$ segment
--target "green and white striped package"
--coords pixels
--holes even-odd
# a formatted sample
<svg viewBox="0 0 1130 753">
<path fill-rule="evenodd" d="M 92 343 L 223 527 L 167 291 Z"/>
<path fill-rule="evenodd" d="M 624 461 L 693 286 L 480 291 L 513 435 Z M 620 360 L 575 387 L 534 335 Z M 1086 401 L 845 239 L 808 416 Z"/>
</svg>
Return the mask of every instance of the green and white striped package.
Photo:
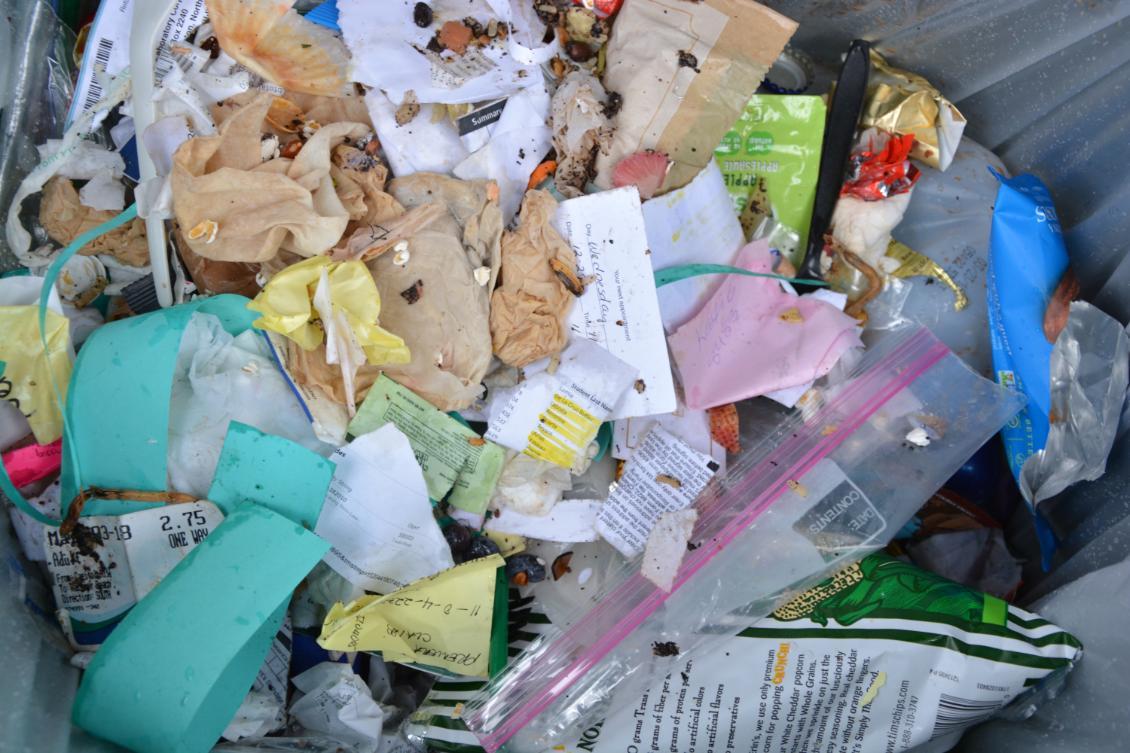
<svg viewBox="0 0 1130 753">
<path fill-rule="evenodd" d="M 485 685 L 486 681 L 461 681 L 454 679 L 439 679 L 416 712 L 411 715 L 405 727 L 405 734 L 412 742 L 425 745 L 428 751 L 439 753 L 484 753 L 475 735 L 470 732 L 459 717 L 464 703 Z M 508 655 L 510 660 L 525 650 L 551 626 L 548 618 L 535 610 L 533 597 L 522 597 L 517 590 L 511 590 L 508 632 Z"/>
<path fill-rule="evenodd" d="M 566 753 L 720 753 L 726 751 L 757 753 L 888 753 L 949 750 L 966 728 L 1006 711 L 1023 716 L 1042 689 L 1062 679 L 1082 653 L 1076 638 L 1037 616 L 883 554 L 874 554 L 816 586 L 736 636 L 721 638 L 691 658 L 655 659 L 670 662 L 670 672 L 642 695 L 613 697 L 613 713 L 566 745 L 552 749 Z"/>
</svg>

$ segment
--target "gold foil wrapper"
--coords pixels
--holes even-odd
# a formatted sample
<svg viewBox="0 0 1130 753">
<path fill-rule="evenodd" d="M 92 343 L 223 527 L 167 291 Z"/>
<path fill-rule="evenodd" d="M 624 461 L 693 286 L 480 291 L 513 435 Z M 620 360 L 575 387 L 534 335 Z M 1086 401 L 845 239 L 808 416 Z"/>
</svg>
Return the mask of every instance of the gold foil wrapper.
<svg viewBox="0 0 1130 753">
<path fill-rule="evenodd" d="M 959 110 L 922 76 L 891 66 L 877 51 L 871 50 L 871 75 L 867 98 L 861 118 L 861 128 L 874 127 L 900 135 L 913 134 L 916 140 L 910 156 L 936 168 L 946 169 L 966 122 Z M 943 144 L 942 128 L 947 128 L 957 136 Z"/>
<path fill-rule="evenodd" d="M 892 273 L 892 277 L 901 278 L 923 276 L 935 278 L 947 286 L 955 296 L 954 307 L 955 311 L 961 311 L 969 304 L 968 297 L 961 288 L 941 266 L 924 255 L 897 241 L 892 240 L 889 245 L 886 256 L 899 262 L 900 266 Z"/>
</svg>

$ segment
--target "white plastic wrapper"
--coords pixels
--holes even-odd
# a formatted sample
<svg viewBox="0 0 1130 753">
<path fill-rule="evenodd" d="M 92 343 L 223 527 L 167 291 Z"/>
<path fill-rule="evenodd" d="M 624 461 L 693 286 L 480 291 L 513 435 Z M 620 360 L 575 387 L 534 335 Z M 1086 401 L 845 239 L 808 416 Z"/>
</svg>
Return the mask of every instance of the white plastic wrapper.
<svg viewBox="0 0 1130 753">
<path fill-rule="evenodd" d="M 182 339 L 171 394 L 168 455 L 168 481 L 170 489 L 207 498 L 229 424 L 233 420 L 252 426 L 264 432 L 291 440 L 325 457 L 333 451 L 333 447 L 318 440 L 305 413 L 267 352 L 265 344 L 257 331 L 249 330 L 235 337 L 225 331 L 216 316 L 196 313 L 186 328 Z"/>
<path fill-rule="evenodd" d="M 321 628 L 326 615 L 331 607 L 338 602 L 347 604 L 364 594 L 364 590 L 352 584 L 324 562 L 320 562 L 305 579 L 305 588 L 300 589 L 294 596 L 290 610 L 293 626 L 300 629 Z"/>
<path fill-rule="evenodd" d="M 377 753 L 380 749 L 385 710 L 373 699 L 369 687 L 347 664 L 324 662 L 293 678 L 292 683 L 305 694 L 290 706 L 290 715 L 308 731 L 329 735 L 352 747 L 356 753 Z"/>
</svg>

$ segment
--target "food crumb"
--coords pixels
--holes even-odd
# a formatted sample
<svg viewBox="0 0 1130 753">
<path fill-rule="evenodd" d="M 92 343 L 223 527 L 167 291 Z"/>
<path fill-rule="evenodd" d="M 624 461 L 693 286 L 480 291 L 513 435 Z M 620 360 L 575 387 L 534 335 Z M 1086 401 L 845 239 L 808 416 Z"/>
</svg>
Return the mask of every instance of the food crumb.
<svg viewBox="0 0 1130 753">
<path fill-rule="evenodd" d="M 404 298 L 409 305 L 416 303 L 420 299 L 422 290 L 424 285 L 423 281 L 418 279 L 412 286 L 400 293 L 401 297 Z"/>
</svg>

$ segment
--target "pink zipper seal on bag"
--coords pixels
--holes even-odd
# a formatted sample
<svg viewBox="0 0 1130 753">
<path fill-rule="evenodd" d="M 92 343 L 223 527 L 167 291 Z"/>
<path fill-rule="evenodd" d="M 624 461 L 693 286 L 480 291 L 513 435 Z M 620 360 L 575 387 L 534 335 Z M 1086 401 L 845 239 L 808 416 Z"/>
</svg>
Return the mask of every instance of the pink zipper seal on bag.
<svg viewBox="0 0 1130 753">
<path fill-rule="evenodd" d="M 661 591 L 637 573 L 620 583 L 578 622 L 547 645 L 544 654 L 503 674 L 469 703 L 463 717 L 488 753 L 498 752 L 507 741 L 539 715 L 650 617 L 667 599 L 694 576 L 785 493 L 790 479 L 799 479 L 831 453 L 888 402 L 949 354 L 949 350 L 925 329 L 917 329 L 869 367 L 819 411 L 816 416 L 761 459 L 749 458 L 733 467 L 727 479 L 738 479 L 729 489 L 708 488 L 697 504 L 710 503 L 701 513 L 696 535 L 703 531 L 710 541 L 688 555 L 670 593 Z M 536 673 L 555 657 L 565 658 L 580 647 L 581 651 L 556 676 L 544 678 Z M 524 695 L 520 690 L 507 693 L 505 689 L 536 683 L 538 688 L 533 697 L 506 699 L 506 695 Z M 837 416 L 838 410 L 855 404 L 868 391 L 872 394 L 846 416 Z M 498 707 L 512 709 L 492 726 L 490 718 Z M 588 646 L 577 637 L 599 631 L 600 637 Z M 819 428 L 828 424 L 834 418 L 838 429 L 825 437 Z M 711 526 L 733 514 L 714 535 L 710 533 Z M 605 631 L 593 625 L 604 621 L 613 622 Z M 633 603 L 630 611 L 617 617 L 616 612 Z M 739 499 L 753 500 L 742 509 Z"/>
</svg>

